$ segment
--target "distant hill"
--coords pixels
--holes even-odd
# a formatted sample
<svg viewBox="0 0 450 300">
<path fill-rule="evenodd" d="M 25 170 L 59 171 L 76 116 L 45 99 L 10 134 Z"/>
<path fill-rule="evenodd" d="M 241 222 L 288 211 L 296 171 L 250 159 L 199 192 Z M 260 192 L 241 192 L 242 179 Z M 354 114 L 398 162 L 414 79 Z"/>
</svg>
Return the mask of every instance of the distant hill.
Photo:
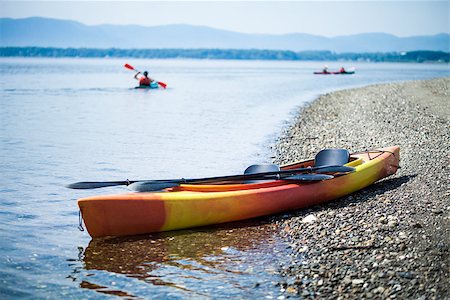
<svg viewBox="0 0 450 300">
<path fill-rule="evenodd" d="M 328 38 L 321 36 L 300 33 L 279 35 L 267 34 L 248 34 L 216 29 L 204 26 L 174 25 L 147 27 L 135 25 L 104 25 L 90 26 L 74 21 L 34 17 L 22 19 L 0 18 L 0 47 L 60 47 L 88 48 L 155 49 L 193 49 L 205 48 L 214 49 L 257 49 L 303 51 L 314 50 L 326 50 L 340 53 L 345 52 L 398 52 L 420 50 L 441 51 L 450 52 L 450 35 L 445 33 L 429 36 L 398 37 L 393 35 L 382 33 L 369 33 Z"/>
</svg>

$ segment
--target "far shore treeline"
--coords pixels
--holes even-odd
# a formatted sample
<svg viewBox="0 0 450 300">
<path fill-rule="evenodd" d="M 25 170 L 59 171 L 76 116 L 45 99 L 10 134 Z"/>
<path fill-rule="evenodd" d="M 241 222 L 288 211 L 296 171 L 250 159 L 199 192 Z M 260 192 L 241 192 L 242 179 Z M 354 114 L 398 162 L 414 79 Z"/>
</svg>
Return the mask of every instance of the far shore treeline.
<svg viewBox="0 0 450 300">
<path fill-rule="evenodd" d="M 338 53 L 330 51 L 305 51 L 297 52 L 285 50 L 233 49 L 123 49 L 113 48 L 105 49 L 83 48 L 64 48 L 42 47 L 0 47 L 0 57 L 69 57 L 92 58 L 132 58 L 165 59 L 183 58 L 192 59 L 224 59 L 247 60 L 272 60 L 327 61 L 355 61 L 378 62 L 434 62 L 449 63 L 450 59 L 450 53 L 439 51 L 420 51 L 398 52 L 351 53 Z"/>
</svg>

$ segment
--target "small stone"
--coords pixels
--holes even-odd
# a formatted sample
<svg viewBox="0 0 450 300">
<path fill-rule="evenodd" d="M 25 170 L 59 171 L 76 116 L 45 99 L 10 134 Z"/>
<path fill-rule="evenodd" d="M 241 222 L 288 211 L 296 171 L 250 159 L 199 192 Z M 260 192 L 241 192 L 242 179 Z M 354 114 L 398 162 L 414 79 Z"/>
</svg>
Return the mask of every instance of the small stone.
<svg viewBox="0 0 450 300">
<path fill-rule="evenodd" d="M 414 277 L 414 275 L 410 272 L 398 272 L 398 275 L 403 278 L 409 279 L 413 279 Z"/>
<path fill-rule="evenodd" d="M 364 282 L 364 280 L 362 279 L 353 279 L 352 281 L 352 285 L 362 285 Z"/>
<path fill-rule="evenodd" d="M 346 285 L 350 284 L 352 282 L 350 278 L 347 276 L 342 280 L 342 282 L 345 286 Z"/>
<path fill-rule="evenodd" d="M 292 294 L 297 294 L 298 292 L 297 288 L 293 287 L 294 286 L 290 286 L 286 288 L 286 292 Z"/>
<path fill-rule="evenodd" d="M 304 245 L 306 246 L 302 246 L 298 251 L 301 253 L 306 252 L 308 250 L 308 246 Z"/>
<path fill-rule="evenodd" d="M 390 221 L 389 221 L 387 225 L 392 228 L 393 227 L 397 226 L 397 224 L 398 224 L 396 220 L 392 220 Z"/>
<path fill-rule="evenodd" d="M 385 288 L 381 286 L 378 286 L 380 287 L 374 289 L 373 292 L 376 294 L 383 294 L 385 290 Z"/>
<path fill-rule="evenodd" d="M 312 214 L 311 214 L 307 216 L 302 219 L 302 222 L 305 223 L 312 223 L 316 221 L 317 221 L 317 217 L 316 217 Z"/>
</svg>

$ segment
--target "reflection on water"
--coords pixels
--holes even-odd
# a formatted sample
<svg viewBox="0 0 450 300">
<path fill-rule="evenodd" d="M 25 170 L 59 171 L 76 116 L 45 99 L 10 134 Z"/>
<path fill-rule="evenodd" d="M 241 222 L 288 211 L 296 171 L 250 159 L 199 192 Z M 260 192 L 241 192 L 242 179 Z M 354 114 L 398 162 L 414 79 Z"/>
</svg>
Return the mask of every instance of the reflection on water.
<svg viewBox="0 0 450 300">
<path fill-rule="evenodd" d="M 183 297 L 224 297 L 248 295 L 254 297 L 280 294 L 278 270 L 279 265 L 288 255 L 287 244 L 278 237 L 276 224 L 266 218 L 197 229 L 131 237 L 99 239 L 92 240 L 81 255 L 83 269 L 90 272 L 81 280 L 80 287 L 103 293 L 126 297 L 140 297 L 149 296 L 151 291 L 152 297 L 164 296 Z M 115 282 L 106 283 L 102 277 L 104 271 L 120 275 L 120 282 L 128 282 L 120 286 Z M 125 276 L 129 280 L 122 280 Z"/>
</svg>

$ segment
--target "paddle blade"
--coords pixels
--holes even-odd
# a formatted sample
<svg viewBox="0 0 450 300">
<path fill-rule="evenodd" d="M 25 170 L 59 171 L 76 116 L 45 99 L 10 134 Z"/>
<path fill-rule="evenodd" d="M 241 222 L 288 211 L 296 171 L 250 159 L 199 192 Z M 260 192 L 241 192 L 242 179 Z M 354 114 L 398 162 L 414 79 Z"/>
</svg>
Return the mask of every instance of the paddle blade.
<svg viewBox="0 0 450 300">
<path fill-rule="evenodd" d="M 312 168 L 312 171 L 319 173 L 350 173 L 355 171 L 355 168 L 347 166 L 322 166 L 318 167 Z"/>
<path fill-rule="evenodd" d="M 76 189 L 92 189 L 106 187 L 123 185 L 127 185 L 131 182 L 127 181 L 112 181 L 108 182 L 78 182 L 70 184 L 66 186 L 67 188 Z"/>
<path fill-rule="evenodd" d="M 143 181 L 141 182 L 137 182 L 130 185 L 129 184 L 129 189 L 130 189 L 137 192 L 150 192 L 161 191 L 167 188 L 169 188 L 179 186 L 179 183 L 168 182 L 148 181 Z"/>
<path fill-rule="evenodd" d="M 128 64 L 125 64 L 124 67 L 131 70 L 135 70 L 134 67 Z"/>
<path fill-rule="evenodd" d="M 319 181 L 326 180 L 334 178 L 334 176 L 325 174 L 317 174 L 311 173 L 313 174 L 298 174 L 291 176 L 283 178 L 281 179 L 283 180 L 309 182 L 315 181 Z"/>
<path fill-rule="evenodd" d="M 165 89 L 166 89 L 167 86 L 168 85 L 162 82 L 159 82 L 158 80 L 158 84 Z"/>
</svg>

